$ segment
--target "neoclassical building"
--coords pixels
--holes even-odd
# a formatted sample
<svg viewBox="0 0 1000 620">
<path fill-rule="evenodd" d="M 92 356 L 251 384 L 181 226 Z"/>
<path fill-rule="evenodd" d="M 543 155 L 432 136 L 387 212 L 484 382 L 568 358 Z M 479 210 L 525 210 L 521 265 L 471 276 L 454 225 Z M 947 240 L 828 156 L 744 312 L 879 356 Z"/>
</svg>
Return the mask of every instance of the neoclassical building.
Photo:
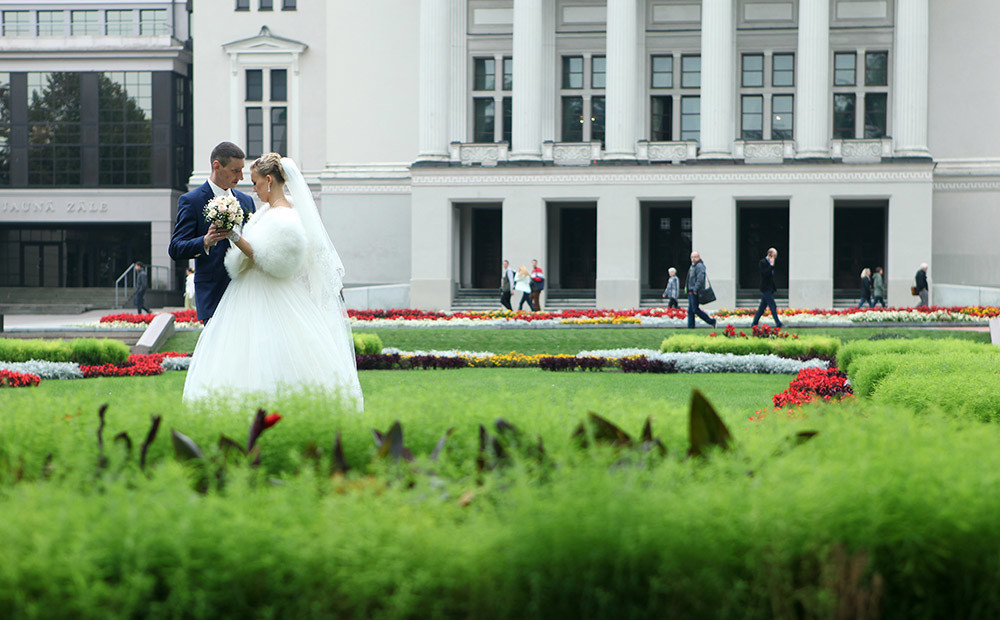
<svg viewBox="0 0 1000 620">
<path fill-rule="evenodd" d="M 167 250 L 177 197 L 185 190 L 191 171 L 191 57 L 188 2 L 180 0 L 143 0 L 113 3 L 78 0 L 31 2 L 0 0 L 0 275 L 1 302 L 19 302 L 18 296 L 36 298 L 29 289 L 108 289 L 135 260 L 152 264 L 151 279 L 156 289 L 179 287 Z M 52 290 L 39 300 L 55 304 L 65 294 Z M 81 299 L 94 298 L 84 290 Z"/>
<path fill-rule="evenodd" d="M 222 139 L 236 141 L 252 156 L 275 149 L 296 159 L 312 185 L 328 228 L 348 267 L 348 282 L 390 292 L 391 302 L 372 288 L 366 302 L 443 310 L 497 286 L 500 259 L 523 265 L 537 258 L 549 277 L 546 302 L 628 308 L 657 300 L 671 265 L 684 277 L 692 248 L 702 253 L 721 306 L 756 300 L 757 263 L 768 246 L 779 249 L 779 298 L 796 307 L 828 306 L 855 298 L 862 267 L 885 268 L 891 305 L 910 305 L 910 282 L 920 263 L 928 262 L 934 303 L 1000 303 L 1000 252 L 991 237 L 1000 224 L 1000 129 L 987 115 L 1000 99 L 1000 45 L 991 28 L 1000 21 L 1000 3 L 984 0 L 955 3 L 906 0 L 342 0 L 302 3 L 292 0 L 144 1 L 52 8 L 0 0 L 0 11 L 11 14 L 0 48 L 15 103 L 4 109 L 0 170 L 0 231 L 10 240 L 10 226 L 69 220 L 78 214 L 31 213 L 44 196 L 82 195 L 106 211 L 83 215 L 87 222 L 142 224 L 153 263 L 163 262 L 177 189 L 169 176 L 190 161 L 189 187 L 205 181 L 211 148 Z M 92 67 L 89 71 L 152 71 L 153 187 L 119 187 L 105 169 L 91 123 L 82 122 L 81 179 L 53 175 L 45 188 L 31 187 L 32 170 L 66 170 L 62 163 L 35 164 L 24 143 L 47 135 L 28 129 L 29 74 L 67 67 Z M 184 145 L 180 129 L 175 107 L 157 107 L 167 74 L 184 75 L 190 57 L 194 142 Z M 142 31 L 142 12 L 164 7 L 171 18 L 169 38 L 119 37 L 117 11 L 135 11 L 132 22 Z M 102 34 L 74 39 L 74 11 L 97 10 Z M 48 35 L 49 10 L 64 10 L 66 34 Z M 123 243 L 145 239 L 129 230 L 118 234 Z M 80 92 L 87 93 L 94 78 L 84 76 Z"/>
</svg>

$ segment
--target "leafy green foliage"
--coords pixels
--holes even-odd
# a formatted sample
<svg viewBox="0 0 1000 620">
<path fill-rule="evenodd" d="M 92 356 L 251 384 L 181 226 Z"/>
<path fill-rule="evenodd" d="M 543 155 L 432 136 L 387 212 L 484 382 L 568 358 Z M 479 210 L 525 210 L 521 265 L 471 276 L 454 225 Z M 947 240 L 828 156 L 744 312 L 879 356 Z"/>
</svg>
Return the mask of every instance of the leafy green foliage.
<svg viewBox="0 0 1000 620">
<path fill-rule="evenodd" d="M 837 353 L 837 364 L 840 369 L 851 374 L 852 366 L 856 359 L 865 356 L 884 354 L 912 354 L 925 355 L 930 354 L 953 353 L 966 355 L 985 354 L 996 352 L 997 348 L 985 343 L 978 343 L 960 340 L 949 340 L 918 338 L 912 339 L 886 339 L 874 341 L 865 341 L 857 340 L 844 344 Z"/>
<path fill-rule="evenodd" d="M 796 338 L 779 339 L 757 338 L 728 338 L 721 336 L 712 337 L 707 335 L 682 333 L 668 337 L 661 343 L 661 352 L 690 352 L 731 353 L 736 355 L 757 354 L 773 354 L 785 357 L 794 357 L 810 355 L 835 355 L 840 344 L 839 339 L 823 336 L 800 336 Z"/>
<path fill-rule="evenodd" d="M 356 355 L 373 355 L 381 353 L 383 346 L 382 340 L 378 335 L 369 333 L 354 333 L 353 336 Z"/>
<path fill-rule="evenodd" d="M 98 365 L 107 363 L 116 364 L 123 363 L 128 359 L 129 347 L 120 341 L 109 339 L 85 338 L 74 339 L 69 341 L 32 339 L 8 339 L 0 338 L 0 361 L 15 362 L 25 362 L 31 360 L 58 362 L 74 362 L 79 364 Z"/>
</svg>

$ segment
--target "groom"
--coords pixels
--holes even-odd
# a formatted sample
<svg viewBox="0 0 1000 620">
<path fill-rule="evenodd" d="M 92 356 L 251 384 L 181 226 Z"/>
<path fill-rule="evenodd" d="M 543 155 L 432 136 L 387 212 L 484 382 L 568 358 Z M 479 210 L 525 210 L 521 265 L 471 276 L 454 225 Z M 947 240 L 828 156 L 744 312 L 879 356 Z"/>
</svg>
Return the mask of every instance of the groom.
<svg viewBox="0 0 1000 620">
<path fill-rule="evenodd" d="M 208 181 L 198 188 L 183 195 L 178 200 L 177 217 L 169 247 L 169 255 L 175 261 L 195 259 L 195 294 L 198 319 L 205 323 L 211 318 L 230 281 L 224 265 L 224 257 L 230 245 L 227 239 L 229 231 L 211 226 L 206 222 L 203 212 L 205 205 L 213 198 L 227 194 L 235 197 L 245 211 L 254 212 L 255 208 L 252 197 L 234 189 L 243 178 L 243 170 L 245 163 L 245 154 L 238 146 L 230 142 L 222 142 L 213 149 L 211 156 L 212 171 Z"/>
</svg>

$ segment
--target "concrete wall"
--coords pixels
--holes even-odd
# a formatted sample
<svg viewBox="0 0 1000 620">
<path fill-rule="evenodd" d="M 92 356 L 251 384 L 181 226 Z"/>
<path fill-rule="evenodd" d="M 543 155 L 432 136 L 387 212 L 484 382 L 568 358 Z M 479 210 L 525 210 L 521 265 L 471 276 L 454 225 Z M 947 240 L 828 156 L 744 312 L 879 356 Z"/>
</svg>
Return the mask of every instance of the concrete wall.
<svg viewBox="0 0 1000 620">
<path fill-rule="evenodd" d="M 962 180 L 948 179 L 938 184 L 939 189 L 934 192 L 933 233 L 933 260 L 930 273 L 937 282 L 959 285 L 987 286 L 1000 287 L 1000 247 L 995 236 L 1000 228 L 1000 191 L 996 189 L 974 189 L 976 184 Z M 984 185 L 990 187 L 996 185 L 995 181 Z M 956 187 L 960 189 L 943 189 L 948 187 Z"/>
<path fill-rule="evenodd" d="M 321 214 L 331 237 L 345 265 L 347 283 L 371 284 L 406 283 L 410 278 L 411 245 L 410 194 L 369 194 L 323 193 L 321 204 Z"/>
</svg>

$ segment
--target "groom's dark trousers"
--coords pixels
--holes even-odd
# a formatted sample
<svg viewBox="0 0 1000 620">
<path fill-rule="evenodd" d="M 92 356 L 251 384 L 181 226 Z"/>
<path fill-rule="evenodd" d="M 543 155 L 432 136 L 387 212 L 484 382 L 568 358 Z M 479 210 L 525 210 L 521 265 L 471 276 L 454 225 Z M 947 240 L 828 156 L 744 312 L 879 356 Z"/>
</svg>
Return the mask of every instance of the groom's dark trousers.
<svg viewBox="0 0 1000 620">
<path fill-rule="evenodd" d="M 177 218 L 168 250 L 171 258 L 176 261 L 195 259 L 195 272 L 194 277 L 197 314 L 199 320 L 205 322 L 212 316 L 230 280 L 224 265 L 224 257 L 231 243 L 224 239 L 211 248 L 209 253 L 205 253 L 203 238 L 210 228 L 203 215 L 204 206 L 215 196 L 207 180 L 203 185 L 181 196 L 178 201 Z M 254 212 L 255 208 L 252 197 L 232 189 L 233 194 L 245 211 Z"/>
</svg>

